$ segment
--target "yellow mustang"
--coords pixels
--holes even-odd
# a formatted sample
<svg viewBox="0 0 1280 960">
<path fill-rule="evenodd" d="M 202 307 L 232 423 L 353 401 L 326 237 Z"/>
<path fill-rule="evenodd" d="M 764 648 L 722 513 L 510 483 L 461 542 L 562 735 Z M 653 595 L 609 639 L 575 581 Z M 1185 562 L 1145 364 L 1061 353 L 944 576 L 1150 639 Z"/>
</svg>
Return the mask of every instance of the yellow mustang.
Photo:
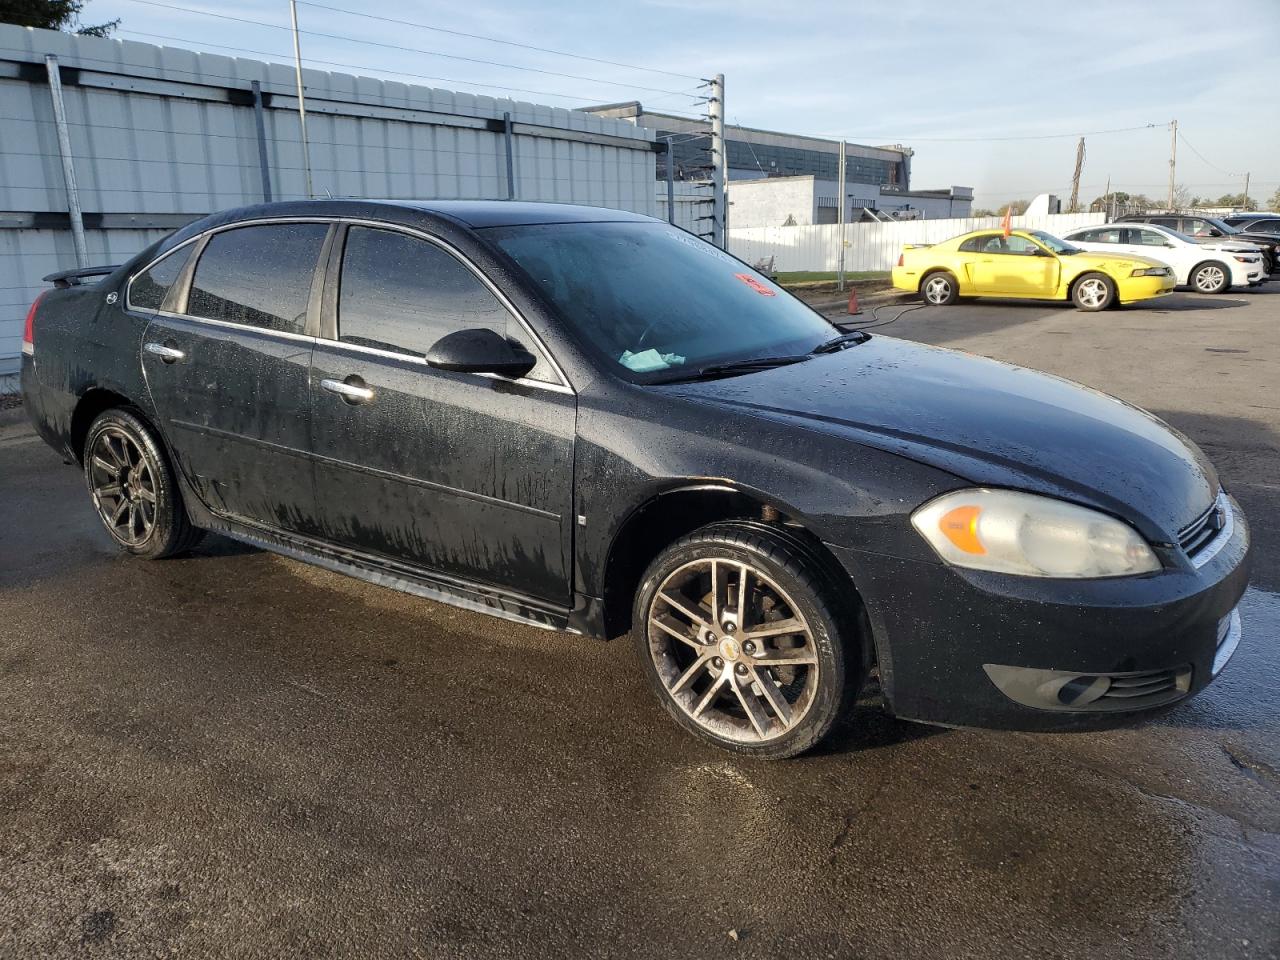
<svg viewBox="0 0 1280 960">
<path fill-rule="evenodd" d="M 998 229 L 971 232 L 935 245 L 905 247 L 891 276 L 895 289 L 920 293 L 927 304 L 947 305 L 964 296 L 1070 300 L 1081 310 L 1094 311 L 1169 294 L 1177 282 L 1171 269 L 1158 261 L 1141 256 L 1085 252 L 1045 232 L 1017 230 L 1007 235 Z"/>
</svg>

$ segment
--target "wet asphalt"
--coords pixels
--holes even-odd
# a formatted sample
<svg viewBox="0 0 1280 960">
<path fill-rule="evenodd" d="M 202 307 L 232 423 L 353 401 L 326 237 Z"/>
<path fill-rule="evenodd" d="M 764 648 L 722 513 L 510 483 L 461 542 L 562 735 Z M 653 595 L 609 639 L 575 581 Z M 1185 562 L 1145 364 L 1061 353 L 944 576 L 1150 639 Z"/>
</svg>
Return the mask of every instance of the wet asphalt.
<svg viewBox="0 0 1280 960">
<path fill-rule="evenodd" d="M 1277 957 L 1280 937 L 1280 282 L 1260 292 L 1209 298 L 1182 294 L 1145 307 L 1088 316 L 1056 306 L 977 303 L 905 313 L 881 332 L 969 350 L 1078 379 L 1158 412 L 1207 450 L 1251 518 L 1258 548 L 1255 581 L 1243 604 L 1244 643 L 1223 676 L 1198 699 L 1140 723 L 1092 734 L 1036 735 L 934 729 L 887 718 L 871 690 L 821 752 L 775 765 L 734 759 L 686 738 L 650 698 L 628 644 L 590 642 L 462 612 L 212 538 L 193 556 L 150 564 L 118 556 L 95 524 L 81 478 L 21 425 L 0 413 L 0 957 L 1090 957 Z"/>
</svg>

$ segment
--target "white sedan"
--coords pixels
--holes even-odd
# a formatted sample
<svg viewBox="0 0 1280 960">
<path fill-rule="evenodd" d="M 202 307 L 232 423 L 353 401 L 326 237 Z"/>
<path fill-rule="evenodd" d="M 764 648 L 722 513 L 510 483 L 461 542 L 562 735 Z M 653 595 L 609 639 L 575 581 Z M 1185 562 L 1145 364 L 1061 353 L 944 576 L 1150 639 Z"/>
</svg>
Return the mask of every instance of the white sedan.
<svg viewBox="0 0 1280 960">
<path fill-rule="evenodd" d="M 1094 252 L 1141 255 L 1161 261 L 1173 269 L 1177 283 L 1189 285 L 1198 292 L 1209 294 L 1222 293 L 1230 287 L 1258 284 L 1266 279 L 1260 251 L 1256 246 L 1229 242 L 1202 243 L 1168 228 L 1148 223 L 1115 223 L 1105 225 L 1079 228 L 1063 235 L 1063 239 L 1085 250 Z"/>
</svg>

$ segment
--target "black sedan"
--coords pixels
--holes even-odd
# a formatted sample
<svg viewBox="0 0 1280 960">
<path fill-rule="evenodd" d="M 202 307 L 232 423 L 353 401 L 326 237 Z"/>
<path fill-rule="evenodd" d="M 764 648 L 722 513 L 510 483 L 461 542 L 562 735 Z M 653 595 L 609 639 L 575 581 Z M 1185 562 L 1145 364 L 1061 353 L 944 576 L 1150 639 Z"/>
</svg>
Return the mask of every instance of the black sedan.
<svg viewBox="0 0 1280 960">
<path fill-rule="evenodd" d="M 22 351 L 25 404 L 42 437 L 83 469 L 95 511 L 123 550 L 152 560 L 191 549 L 205 530 L 441 601 L 541 626 L 605 638 L 630 632 L 658 698 L 683 728 L 727 749 L 768 758 L 793 755 L 819 742 L 875 669 L 889 709 L 905 718 L 948 724 L 1061 729 L 1174 703 L 1198 692 L 1220 672 L 1240 638 L 1237 604 L 1248 582 L 1249 533 L 1240 510 L 1194 445 L 1142 410 L 1058 378 L 950 351 L 839 329 L 738 260 L 684 232 L 640 215 L 563 205 L 486 202 L 306 201 L 239 209 L 196 221 L 117 268 L 63 273 L 31 309 Z"/>
</svg>

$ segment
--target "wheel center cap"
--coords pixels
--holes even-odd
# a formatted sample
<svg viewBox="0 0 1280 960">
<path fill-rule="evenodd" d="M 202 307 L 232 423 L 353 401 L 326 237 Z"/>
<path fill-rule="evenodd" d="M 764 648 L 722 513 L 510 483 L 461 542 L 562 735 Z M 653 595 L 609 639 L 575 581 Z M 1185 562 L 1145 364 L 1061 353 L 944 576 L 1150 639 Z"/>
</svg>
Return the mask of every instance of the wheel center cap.
<svg viewBox="0 0 1280 960">
<path fill-rule="evenodd" d="M 719 648 L 720 654 L 724 660 L 732 662 L 737 660 L 740 654 L 740 646 L 737 640 L 731 637 L 725 637 L 720 641 Z"/>
</svg>

